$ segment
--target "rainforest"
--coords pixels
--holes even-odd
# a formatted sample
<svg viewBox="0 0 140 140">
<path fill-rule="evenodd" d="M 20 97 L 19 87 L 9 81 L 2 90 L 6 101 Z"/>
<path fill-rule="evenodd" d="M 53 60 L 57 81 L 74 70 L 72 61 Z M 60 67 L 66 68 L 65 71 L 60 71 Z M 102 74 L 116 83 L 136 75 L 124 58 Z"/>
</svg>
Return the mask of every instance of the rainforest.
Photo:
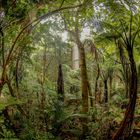
<svg viewBox="0 0 140 140">
<path fill-rule="evenodd" d="M 140 0 L 0 0 L 0 140 L 140 140 Z"/>
</svg>

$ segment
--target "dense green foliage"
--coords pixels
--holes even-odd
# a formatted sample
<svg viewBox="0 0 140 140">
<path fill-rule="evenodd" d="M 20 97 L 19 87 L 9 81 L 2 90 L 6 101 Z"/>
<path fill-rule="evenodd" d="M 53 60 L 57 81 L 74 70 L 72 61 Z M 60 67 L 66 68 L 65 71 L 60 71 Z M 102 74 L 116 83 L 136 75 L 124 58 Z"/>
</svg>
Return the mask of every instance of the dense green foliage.
<svg viewBox="0 0 140 140">
<path fill-rule="evenodd" d="M 50 0 L 1 0 L 0 3 L 0 139 L 31 140 L 112 140 L 124 140 L 128 137 L 135 140 L 140 139 L 140 45 L 140 0 Z M 127 122 L 127 118 L 130 118 L 130 122 Z"/>
</svg>

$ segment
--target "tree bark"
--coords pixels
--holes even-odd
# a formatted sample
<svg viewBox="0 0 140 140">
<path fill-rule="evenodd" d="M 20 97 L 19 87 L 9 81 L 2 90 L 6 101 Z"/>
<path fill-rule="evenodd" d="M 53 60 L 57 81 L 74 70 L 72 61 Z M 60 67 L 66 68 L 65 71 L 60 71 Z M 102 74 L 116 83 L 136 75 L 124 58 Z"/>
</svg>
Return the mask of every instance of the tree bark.
<svg viewBox="0 0 140 140">
<path fill-rule="evenodd" d="M 72 69 L 77 70 L 79 69 L 79 54 L 78 47 L 77 46 L 73 46 L 72 51 Z"/>
<path fill-rule="evenodd" d="M 64 101 L 64 84 L 63 77 L 62 66 L 63 65 L 59 64 L 58 73 L 57 87 L 58 98 L 62 101 Z"/>
<path fill-rule="evenodd" d="M 123 73 L 123 78 L 124 80 L 126 93 L 124 94 L 126 94 L 126 98 L 129 98 L 130 95 L 129 94 L 130 80 L 130 76 L 129 72 L 130 74 L 130 69 L 129 62 L 126 57 L 124 51 L 124 50 L 120 41 L 118 41 L 117 45 L 116 43 L 118 50 L 119 48 L 119 52 L 120 60 L 122 65 Z"/>
<path fill-rule="evenodd" d="M 99 94 L 97 95 L 98 92 L 98 80 L 99 80 L 99 76 L 100 76 L 100 68 L 99 68 L 99 64 L 97 63 L 97 76 L 96 76 L 96 80 L 95 80 L 95 91 L 94 92 L 95 92 L 95 102 L 101 102 L 99 101 L 100 99 L 99 99 Z M 98 96 L 98 99 L 97 96 Z M 99 99 L 99 100 L 98 100 Z"/>
<path fill-rule="evenodd" d="M 87 113 L 89 109 L 88 100 L 88 83 L 87 72 L 86 67 L 85 52 L 84 47 L 80 40 L 78 38 L 77 43 L 77 45 L 79 50 L 80 58 L 80 64 L 81 74 L 81 78 L 82 82 L 81 80 L 82 92 L 82 107 L 83 113 Z"/>
<path fill-rule="evenodd" d="M 131 96 L 128 107 L 127 107 L 124 118 L 122 122 L 120 127 L 113 137 L 112 140 L 125 140 L 129 139 L 131 130 L 132 123 L 133 121 L 135 108 L 137 96 L 137 74 L 136 65 L 134 59 L 133 52 L 132 48 L 128 47 L 130 48 L 127 48 L 128 55 L 129 57 L 131 72 L 131 78 L 129 91 L 129 95 Z"/>
<path fill-rule="evenodd" d="M 104 103 L 107 103 L 108 101 L 108 82 L 107 84 L 108 80 L 106 78 L 104 81 Z"/>
</svg>

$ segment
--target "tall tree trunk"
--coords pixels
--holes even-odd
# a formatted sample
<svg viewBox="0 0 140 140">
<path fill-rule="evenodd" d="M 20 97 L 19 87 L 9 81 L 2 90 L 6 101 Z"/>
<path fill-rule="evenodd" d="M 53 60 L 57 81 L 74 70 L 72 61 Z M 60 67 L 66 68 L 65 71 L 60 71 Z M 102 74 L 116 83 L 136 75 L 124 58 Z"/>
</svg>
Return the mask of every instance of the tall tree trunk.
<svg viewBox="0 0 140 140">
<path fill-rule="evenodd" d="M 87 91 L 89 90 L 88 87 L 88 81 L 87 76 L 86 63 L 85 56 L 84 45 L 83 47 L 82 43 L 79 42 L 78 45 L 80 57 L 80 63 L 81 75 L 81 79 L 82 95 L 82 111 L 84 114 L 88 113 L 89 109 L 88 96 L 89 92 Z M 87 129 L 88 131 L 87 122 L 87 118 L 83 118 L 85 119 L 82 119 L 82 123 L 83 127 L 82 138 L 80 138 L 84 140 L 86 135 Z"/>
<path fill-rule="evenodd" d="M 93 107 L 93 96 L 91 90 L 90 84 L 88 80 L 88 91 L 90 98 L 90 106 Z"/>
<path fill-rule="evenodd" d="M 59 64 L 58 73 L 57 87 L 58 98 L 62 101 L 64 101 L 64 84 L 63 77 L 62 66 L 63 65 Z"/>
<path fill-rule="evenodd" d="M 85 51 L 84 46 L 80 39 L 79 34 L 78 24 L 77 26 L 76 24 L 75 29 L 75 37 L 77 46 L 79 51 L 80 61 L 81 78 L 82 96 L 82 111 L 83 113 L 87 113 L 89 110 L 88 95 L 89 97 L 89 86 L 87 72 L 86 64 Z"/>
<path fill-rule="evenodd" d="M 97 65 L 97 74 L 95 82 L 95 92 L 94 90 L 95 94 L 95 102 L 98 101 L 96 102 L 100 102 L 99 99 L 100 101 L 99 97 L 100 99 L 99 95 L 100 97 L 99 93 L 97 96 L 98 90 L 98 81 L 100 74 L 100 70 L 98 62 Z M 98 97 L 98 98 L 97 99 L 97 97 Z"/>
<path fill-rule="evenodd" d="M 125 114 L 125 116 L 122 122 L 120 127 L 116 133 L 113 137 L 112 140 L 125 140 L 129 139 L 131 130 L 131 128 L 133 120 L 135 108 L 137 96 L 137 73 L 136 66 L 133 55 L 133 51 L 132 48 L 129 48 L 127 49 L 130 63 L 131 73 L 131 79 L 130 84 L 129 93 L 131 96 L 128 107 L 127 108 Z"/>
<path fill-rule="evenodd" d="M 79 48 L 80 60 L 80 64 L 81 74 L 81 78 L 82 82 L 81 80 L 82 92 L 82 107 L 83 113 L 87 113 L 89 109 L 88 100 L 88 83 L 87 72 L 86 67 L 85 52 L 84 47 L 82 43 L 81 42 L 77 42 L 78 48 Z"/>
<path fill-rule="evenodd" d="M 0 45 L 1 43 L 2 57 L 2 69 L 4 69 L 5 63 L 5 47 L 4 44 L 5 44 L 4 40 L 5 42 L 3 29 L 1 26 L 0 30 L 1 40 Z M 3 75 L 5 75 L 2 71 L 2 73 L 0 81 L 0 97 L 1 95 L 1 94 L 3 87 L 5 83 L 5 76 Z"/>
<path fill-rule="evenodd" d="M 125 86 L 126 94 L 125 92 L 126 98 L 129 98 L 130 94 L 129 96 L 129 90 L 130 84 L 129 86 L 130 82 L 129 81 L 130 79 L 129 74 L 130 76 L 129 72 L 130 74 L 130 69 L 129 62 L 126 57 L 124 51 L 123 47 L 120 40 L 119 42 L 118 40 L 118 43 L 116 43 L 117 47 L 119 50 L 120 61 L 121 61 L 123 71 L 123 75 Z"/>
<path fill-rule="evenodd" d="M 85 51 L 84 46 L 79 37 L 79 31 L 77 26 L 76 25 L 76 30 L 75 34 L 76 32 L 75 40 L 76 38 L 76 43 L 79 50 L 80 60 L 80 64 L 81 76 L 81 80 L 82 96 L 82 112 L 85 114 L 87 114 L 89 110 L 89 105 L 88 101 L 89 93 L 89 86 L 87 74 L 86 62 L 85 55 Z M 82 120 L 83 130 L 81 138 L 81 140 L 85 139 L 87 131 L 88 131 L 87 122 L 87 118 L 83 118 Z"/>
<path fill-rule="evenodd" d="M 78 47 L 77 46 L 73 46 L 72 49 L 72 69 L 77 70 L 79 69 L 79 54 Z"/>
<path fill-rule="evenodd" d="M 106 78 L 104 81 L 104 103 L 107 103 L 108 101 L 108 80 Z"/>
<path fill-rule="evenodd" d="M 112 96 L 112 86 L 113 80 L 113 76 L 110 76 L 109 79 L 109 88 L 110 86 L 109 91 L 109 100 Z"/>
</svg>

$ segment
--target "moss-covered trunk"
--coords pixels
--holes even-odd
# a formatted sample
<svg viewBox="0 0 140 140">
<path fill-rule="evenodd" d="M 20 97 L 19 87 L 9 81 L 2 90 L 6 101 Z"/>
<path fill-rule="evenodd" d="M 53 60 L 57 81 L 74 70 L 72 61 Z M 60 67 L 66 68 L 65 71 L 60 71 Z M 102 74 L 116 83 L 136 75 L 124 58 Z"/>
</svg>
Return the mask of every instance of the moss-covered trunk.
<svg viewBox="0 0 140 140">
<path fill-rule="evenodd" d="M 84 48 L 81 44 L 79 47 L 80 57 L 80 64 L 81 74 L 81 78 L 82 92 L 82 107 L 83 113 L 87 113 L 89 109 L 88 102 L 88 86 L 87 73 L 86 68 L 85 53 Z"/>
</svg>

